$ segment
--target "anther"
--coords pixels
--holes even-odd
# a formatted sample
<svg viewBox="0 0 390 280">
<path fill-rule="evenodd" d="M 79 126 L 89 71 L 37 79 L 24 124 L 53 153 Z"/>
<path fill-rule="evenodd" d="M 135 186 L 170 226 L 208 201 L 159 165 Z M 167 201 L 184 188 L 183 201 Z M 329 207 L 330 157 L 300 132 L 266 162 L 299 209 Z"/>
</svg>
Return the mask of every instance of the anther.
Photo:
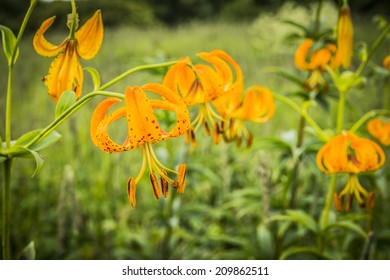
<svg viewBox="0 0 390 280">
<path fill-rule="evenodd" d="M 161 176 L 160 178 L 161 186 L 162 193 L 165 199 L 168 195 L 168 183 L 165 179 L 165 178 Z M 163 174 L 167 176 L 167 174 L 166 170 L 161 170 Z"/>
<path fill-rule="evenodd" d="M 366 209 L 372 209 L 374 207 L 375 199 L 375 192 L 369 192 L 367 200 Z"/>
<path fill-rule="evenodd" d="M 185 182 L 186 170 L 187 168 L 186 164 L 180 164 L 178 168 L 178 172 L 177 187 L 177 192 L 180 193 L 184 193 L 185 188 L 186 184 Z"/>
<path fill-rule="evenodd" d="M 253 135 L 250 133 L 249 133 L 246 139 L 246 147 L 249 148 L 252 146 L 253 140 Z"/>
<path fill-rule="evenodd" d="M 230 138 L 234 138 L 235 134 L 234 136 L 234 118 L 230 118 L 229 121 L 229 136 Z"/>
<path fill-rule="evenodd" d="M 335 191 L 333 195 L 334 204 L 336 211 L 341 212 L 342 208 L 342 203 L 339 196 Z"/>
<path fill-rule="evenodd" d="M 132 177 L 130 177 L 128 181 L 127 187 L 128 197 L 130 203 L 132 207 L 135 207 L 136 205 L 136 186 L 135 179 Z"/>
<path fill-rule="evenodd" d="M 204 126 L 207 134 L 209 137 L 211 135 L 211 131 L 207 121 L 204 120 L 203 123 Z"/>
<path fill-rule="evenodd" d="M 158 200 L 160 197 L 160 191 L 158 182 L 156 177 L 154 173 L 150 173 L 150 179 L 153 189 L 154 195 Z"/>
</svg>

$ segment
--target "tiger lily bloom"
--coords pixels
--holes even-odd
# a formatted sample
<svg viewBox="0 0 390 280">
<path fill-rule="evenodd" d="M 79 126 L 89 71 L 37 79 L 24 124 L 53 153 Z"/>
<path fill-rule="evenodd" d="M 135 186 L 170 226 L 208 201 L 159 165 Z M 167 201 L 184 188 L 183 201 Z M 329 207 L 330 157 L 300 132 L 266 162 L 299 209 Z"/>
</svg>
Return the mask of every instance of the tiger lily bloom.
<svg viewBox="0 0 390 280">
<path fill-rule="evenodd" d="M 338 24 L 337 37 L 337 47 L 336 60 L 346 69 L 350 67 L 353 49 L 353 27 L 349 5 L 345 3 L 341 8 L 340 13 Z"/>
<path fill-rule="evenodd" d="M 91 122 L 90 131 L 91 137 L 94 144 L 107 153 L 112 153 L 126 151 L 137 148 L 142 148 L 143 154 L 143 161 L 141 169 L 135 180 L 132 176 L 128 181 L 128 197 L 133 208 L 136 204 L 135 193 L 136 185 L 141 178 L 146 168 L 146 163 L 148 163 L 149 169 L 149 175 L 155 197 L 159 199 L 162 193 L 165 198 L 168 192 L 168 183 L 176 188 L 179 193 L 183 193 L 185 186 L 186 164 L 180 164 L 177 172 L 166 167 L 158 160 L 153 150 L 152 145 L 163 140 L 179 136 L 187 132 L 190 126 L 190 121 L 187 107 L 183 101 L 173 92 L 165 86 L 158 84 L 147 84 L 141 87 L 127 87 L 125 95 L 125 106 L 117 109 L 110 114 L 106 114 L 110 107 L 122 101 L 116 98 L 108 98 L 97 106 L 93 114 Z M 109 135 L 107 130 L 110 124 L 121 118 L 126 118 L 127 122 L 127 136 L 123 144 L 116 143 Z M 176 125 L 168 132 L 162 129 L 154 112 L 155 109 L 166 110 L 172 112 L 176 115 Z M 161 96 L 163 100 L 149 100 L 145 92 L 151 92 Z M 166 172 L 176 173 L 178 177 L 177 180 L 171 179 Z M 158 183 L 157 176 L 160 176 L 161 187 L 161 191 Z"/>
<path fill-rule="evenodd" d="M 33 45 L 37 53 L 43 56 L 50 57 L 57 56 L 51 64 L 48 75 L 43 80 L 48 88 L 48 92 L 52 99 L 57 103 L 62 93 L 66 90 L 73 90 L 78 98 L 82 94 L 83 72 L 80 62 L 80 57 L 84 59 L 91 59 L 96 55 L 100 48 L 103 38 L 103 26 L 101 13 L 99 9 L 82 27 L 75 32 L 70 31 L 70 35 L 59 45 L 55 45 L 49 42 L 44 36 L 45 33 L 55 20 L 55 16 L 44 21 L 36 33 L 33 40 Z M 75 21 L 78 19 L 72 19 Z"/>
<path fill-rule="evenodd" d="M 235 60 L 232 59 L 228 54 L 221 50 L 215 50 L 211 52 L 201 52 L 197 56 L 211 65 L 201 64 L 193 65 L 190 58 L 183 58 L 179 59 L 178 63 L 174 65 L 169 69 L 164 78 L 163 84 L 171 89 L 181 96 L 188 106 L 199 105 L 200 108 L 197 116 L 191 124 L 192 127 L 190 132 L 194 142 L 194 133 L 202 124 L 206 127 L 206 132 L 210 134 L 209 122 L 214 129 L 214 133 L 218 134 L 220 129 L 216 120 L 223 120 L 213 109 L 210 104 L 214 100 L 223 95 L 233 95 L 238 92 L 241 92 L 243 88 L 243 78 L 241 69 Z"/>
<path fill-rule="evenodd" d="M 257 123 L 265 123 L 273 117 L 275 109 L 274 100 L 272 93 L 268 88 L 255 85 L 246 90 L 243 100 L 241 102 L 241 94 L 229 95 L 225 95 L 215 100 L 213 103 L 219 112 L 229 120 L 229 134 L 228 138 L 224 133 L 225 140 L 231 140 L 235 139 L 238 145 L 240 145 L 242 139 L 245 138 L 247 143 L 248 148 L 251 144 L 253 137 L 245 125 L 245 121 L 251 121 Z"/>
<path fill-rule="evenodd" d="M 360 184 L 357 177 L 358 173 L 375 171 L 381 167 L 382 167 L 385 161 L 385 156 L 383 150 L 374 142 L 365 138 L 361 138 L 350 132 L 344 131 L 341 135 L 337 135 L 327 142 L 319 151 L 316 157 L 316 161 L 318 166 L 321 171 L 327 174 L 345 173 L 349 173 L 349 179 L 347 185 L 338 195 L 336 192 L 334 196 L 336 209 L 339 211 L 341 210 L 341 202 L 344 196 L 348 194 L 349 196 L 346 208 L 347 212 L 351 207 L 352 200 L 354 195 L 360 205 L 365 205 L 362 196 L 366 198 L 372 196 Z"/>
<path fill-rule="evenodd" d="M 376 118 L 367 123 L 367 128 L 369 133 L 374 137 L 382 144 L 386 146 L 390 146 L 390 121 L 385 122 L 380 119 Z"/>
<path fill-rule="evenodd" d="M 333 68 L 337 67 L 335 58 L 336 46 L 332 44 L 329 44 L 322 48 L 317 50 L 311 50 L 315 42 L 311 39 L 307 39 L 303 41 L 296 51 L 294 57 L 295 66 L 301 70 L 311 71 L 311 74 L 306 83 L 310 89 L 315 89 L 318 84 L 325 84 L 326 82 L 323 78 L 321 73 L 325 71 L 327 65 Z M 311 56 L 308 52 L 312 51 Z"/>
</svg>

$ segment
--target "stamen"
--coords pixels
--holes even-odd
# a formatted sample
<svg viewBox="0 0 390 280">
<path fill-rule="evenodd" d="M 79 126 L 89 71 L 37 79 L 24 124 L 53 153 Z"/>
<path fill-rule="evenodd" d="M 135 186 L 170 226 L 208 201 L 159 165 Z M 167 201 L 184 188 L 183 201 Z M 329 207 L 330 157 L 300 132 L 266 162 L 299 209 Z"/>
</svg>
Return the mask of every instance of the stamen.
<svg viewBox="0 0 390 280">
<path fill-rule="evenodd" d="M 375 192 L 369 192 L 366 206 L 366 209 L 372 209 L 374 207 L 375 199 Z"/>
<path fill-rule="evenodd" d="M 340 212 L 342 209 L 342 203 L 340 198 L 336 192 L 334 192 L 333 196 L 334 204 L 336 211 Z"/>
<path fill-rule="evenodd" d="M 161 176 L 160 178 L 161 186 L 162 193 L 165 199 L 168 195 L 168 183 L 165 179 L 165 178 Z M 164 173 L 167 177 L 167 171 L 165 170 L 161 170 L 163 174 Z"/>
<path fill-rule="evenodd" d="M 253 135 L 250 133 L 249 132 L 246 138 L 246 147 L 249 148 L 250 148 L 253 142 Z"/>
<path fill-rule="evenodd" d="M 211 135 L 211 131 L 207 121 L 204 119 L 203 120 L 203 124 L 205 128 L 207 135 L 210 136 Z"/>
<path fill-rule="evenodd" d="M 136 185 L 135 181 L 133 177 L 130 177 L 128 181 L 128 184 L 127 188 L 128 196 L 129 201 L 132 207 L 135 207 L 136 205 Z"/>
<path fill-rule="evenodd" d="M 177 191 L 179 193 L 184 193 L 185 188 L 186 184 L 185 182 L 186 170 L 187 169 L 186 164 L 180 164 L 178 168 L 178 172 L 177 187 L 178 188 Z"/>
<path fill-rule="evenodd" d="M 229 136 L 232 140 L 235 136 L 234 129 L 234 118 L 230 118 L 229 121 Z"/>
<path fill-rule="evenodd" d="M 154 173 L 150 173 L 150 180 L 152 184 L 154 195 L 158 200 L 160 197 L 160 191 L 157 179 Z"/>
<path fill-rule="evenodd" d="M 353 200 L 353 196 L 354 197 L 351 193 L 348 197 L 348 199 L 346 205 L 346 211 L 349 212 L 351 208 Z"/>
</svg>

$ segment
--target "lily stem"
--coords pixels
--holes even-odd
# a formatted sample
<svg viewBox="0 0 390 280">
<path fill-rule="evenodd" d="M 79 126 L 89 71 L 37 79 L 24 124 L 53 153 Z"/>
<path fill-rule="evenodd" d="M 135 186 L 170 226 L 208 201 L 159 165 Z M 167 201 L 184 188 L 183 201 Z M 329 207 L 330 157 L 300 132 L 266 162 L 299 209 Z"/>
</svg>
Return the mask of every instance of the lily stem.
<svg viewBox="0 0 390 280">
<path fill-rule="evenodd" d="M 167 67 L 177 63 L 177 61 L 169 61 L 171 62 L 167 62 L 155 64 L 143 65 L 136 67 L 132 68 L 118 76 L 113 79 L 100 87 L 99 90 L 103 90 L 113 85 L 131 74 L 143 70 L 147 70 L 156 68 Z"/>
<path fill-rule="evenodd" d="M 11 175 L 12 159 L 8 158 L 4 163 L 4 172 L 2 196 L 2 255 L 4 260 L 11 260 L 10 251 L 10 215 L 11 205 L 10 198 L 11 200 L 10 189 Z"/>
</svg>

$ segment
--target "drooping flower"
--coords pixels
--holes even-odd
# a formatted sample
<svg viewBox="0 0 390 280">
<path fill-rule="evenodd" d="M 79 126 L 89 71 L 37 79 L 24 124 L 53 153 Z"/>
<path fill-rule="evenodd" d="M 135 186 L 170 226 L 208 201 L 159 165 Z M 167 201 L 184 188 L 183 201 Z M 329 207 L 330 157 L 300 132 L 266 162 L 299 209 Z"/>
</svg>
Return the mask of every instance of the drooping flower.
<svg viewBox="0 0 390 280">
<path fill-rule="evenodd" d="M 149 174 L 155 197 L 160 198 L 160 189 L 156 175 L 160 177 L 161 187 L 162 194 L 166 197 L 168 190 L 168 183 L 177 189 L 178 193 L 184 193 L 185 183 L 186 164 L 180 164 L 177 172 L 168 168 L 159 162 L 153 150 L 152 145 L 163 140 L 179 136 L 187 132 L 190 126 L 190 121 L 187 107 L 183 101 L 173 92 L 165 86 L 158 84 L 148 84 L 141 87 L 127 87 L 125 95 L 125 106 L 120 108 L 108 115 L 107 112 L 111 106 L 122 101 L 116 98 L 108 98 L 97 106 L 93 114 L 90 129 L 91 138 L 94 144 L 104 151 L 110 153 L 126 151 L 137 148 L 142 148 L 143 152 L 143 162 L 140 172 L 136 178 L 130 177 L 128 184 L 128 195 L 130 203 L 134 207 L 136 203 L 135 194 L 136 185 L 141 178 L 146 168 L 146 163 L 148 163 L 149 169 Z M 108 129 L 110 124 L 124 117 L 127 121 L 127 136 L 123 144 L 118 144 L 109 136 Z M 165 110 L 172 112 L 176 115 L 176 125 L 167 132 L 160 125 L 154 112 L 156 109 Z M 163 100 L 149 100 L 145 92 L 151 92 L 161 96 Z M 178 180 L 173 180 L 167 174 L 167 172 L 178 174 Z"/>
<path fill-rule="evenodd" d="M 55 45 L 51 43 L 45 38 L 44 34 L 55 20 L 55 16 L 44 21 L 36 33 L 33 40 L 33 45 L 37 53 L 43 56 L 51 57 L 56 56 L 51 64 L 48 75 L 44 79 L 45 83 L 48 88 L 48 92 L 55 102 L 57 102 L 62 93 L 66 90 L 71 90 L 75 91 L 77 97 L 81 96 L 83 81 L 83 73 L 80 61 L 80 57 L 84 59 L 91 59 L 96 55 L 100 48 L 103 38 L 103 24 L 100 10 L 98 10 L 84 25 L 73 34 L 71 33 L 60 45 Z"/>
<path fill-rule="evenodd" d="M 348 202 L 345 209 L 349 210 L 351 206 L 353 194 L 358 201 L 360 205 L 365 205 L 362 196 L 366 198 L 369 197 L 369 193 L 360 185 L 357 178 L 357 174 L 364 172 L 370 172 L 375 171 L 381 167 L 385 161 L 385 156 L 382 149 L 374 142 L 365 138 L 361 138 L 350 132 L 344 131 L 343 133 L 334 137 L 325 144 L 319 151 L 316 158 L 317 165 L 321 171 L 327 174 L 344 173 L 349 173 L 349 179 L 347 185 L 339 194 L 334 194 L 336 210 L 341 210 L 341 202 L 344 196 L 349 194 Z"/>
<path fill-rule="evenodd" d="M 216 120 L 222 120 L 212 108 L 210 104 L 212 101 L 224 95 L 232 95 L 243 90 L 243 78 L 241 68 L 233 58 L 225 52 L 221 50 L 215 50 L 211 52 L 202 52 L 197 55 L 209 64 L 199 64 L 193 65 L 190 58 L 183 58 L 179 59 L 178 63 L 174 65 L 169 69 L 164 78 L 163 84 L 171 89 L 181 96 L 188 106 L 199 105 L 199 111 L 197 116 L 192 123 L 191 135 L 194 137 L 194 133 L 203 123 L 208 134 L 210 134 L 209 122 L 213 128 L 216 135 L 220 129 Z"/>
<path fill-rule="evenodd" d="M 376 118 L 372 120 L 367 124 L 367 128 L 370 134 L 377 139 L 382 144 L 386 146 L 390 146 L 390 121 L 385 122 L 381 119 Z"/>
<path fill-rule="evenodd" d="M 341 8 L 339 17 L 337 35 L 337 49 L 336 60 L 346 69 L 350 67 L 353 50 L 353 37 L 354 33 L 350 9 L 346 2 Z"/>
<path fill-rule="evenodd" d="M 316 89 L 318 84 L 324 85 L 327 83 L 322 76 L 322 72 L 326 70 L 327 65 L 332 68 L 338 67 L 335 60 L 336 46 L 332 44 L 328 44 L 325 46 L 319 49 L 312 50 L 315 42 L 311 39 L 305 39 L 297 49 L 295 53 L 294 58 L 295 65 L 298 69 L 302 70 L 311 71 L 310 77 L 307 79 L 306 83 L 310 89 Z"/>
<path fill-rule="evenodd" d="M 224 134 L 225 139 L 229 141 L 232 140 L 236 140 L 237 144 L 240 145 L 242 139 L 246 139 L 247 146 L 250 146 L 253 138 L 251 133 L 247 128 L 244 121 L 251 121 L 257 123 L 265 123 L 273 117 L 275 108 L 273 95 L 269 89 L 258 85 L 255 85 L 247 89 L 242 98 L 242 93 L 236 93 L 233 95 L 225 95 L 217 99 L 213 103 L 218 111 L 225 119 L 229 120 L 229 135 Z"/>
</svg>

